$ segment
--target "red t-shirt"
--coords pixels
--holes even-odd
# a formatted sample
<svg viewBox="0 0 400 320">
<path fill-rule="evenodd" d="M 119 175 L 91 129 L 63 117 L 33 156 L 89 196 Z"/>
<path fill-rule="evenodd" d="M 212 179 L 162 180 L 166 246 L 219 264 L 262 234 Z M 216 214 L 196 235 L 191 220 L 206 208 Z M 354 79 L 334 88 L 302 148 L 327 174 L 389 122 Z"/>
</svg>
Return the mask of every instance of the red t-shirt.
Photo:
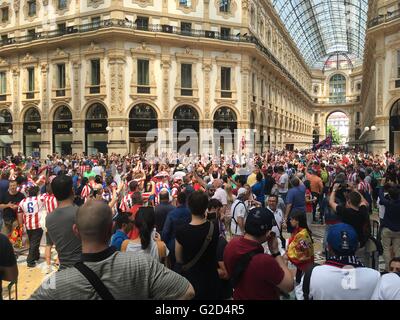
<svg viewBox="0 0 400 320">
<path fill-rule="evenodd" d="M 240 237 L 238 237 L 231 240 L 227 245 L 224 252 L 224 261 L 229 275 L 232 275 L 236 264 L 242 255 L 254 250 L 259 250 L 261 254 L 254 255 L 243 274 L 236 288 L 235 288 L 233 296 L 234 300 L 279 300 L 280 296 L 280 293 L 277 285 L 282 282 L 284 276 L 284 272 L 276 261 L 272 256 L 263 253 L 264 251 L 262 246 L 258 242 Z"/>
<path fill-rule="evenodd" d="M 138 238 L 139 236 L 139 228 L 138 230 L 134 225 L 132 229 L 128 234 L 129 239 L 134 240 Z M 132 217 L 135 218 L 137 213 L 139 209 L 142 205 L 140 204 L 134 204 L 130 210 L 130 212 Z"/>
</svg>

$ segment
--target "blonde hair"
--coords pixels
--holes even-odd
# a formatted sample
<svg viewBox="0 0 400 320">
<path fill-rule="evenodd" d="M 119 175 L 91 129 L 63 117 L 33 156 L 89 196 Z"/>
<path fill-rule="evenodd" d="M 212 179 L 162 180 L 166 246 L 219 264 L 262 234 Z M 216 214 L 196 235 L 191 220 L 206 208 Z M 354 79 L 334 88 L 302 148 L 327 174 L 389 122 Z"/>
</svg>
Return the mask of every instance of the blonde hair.
<svg viewBox="0 0 400 320">
<path fill-rule="evenodd" d="M 234 199 L 232 191 L 232 186 L 228 183 L 226 183 L 224 188 L 226 192 L 227 196 L 227 200 L 232 203 L 233 203 Z"/>
</svg>

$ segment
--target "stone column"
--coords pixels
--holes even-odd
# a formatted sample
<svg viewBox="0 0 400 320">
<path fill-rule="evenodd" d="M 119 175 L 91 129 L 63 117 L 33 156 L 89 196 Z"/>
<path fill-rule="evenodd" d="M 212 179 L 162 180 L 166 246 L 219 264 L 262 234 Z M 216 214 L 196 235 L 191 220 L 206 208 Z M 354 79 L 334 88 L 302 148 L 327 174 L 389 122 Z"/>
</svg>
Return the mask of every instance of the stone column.
<svg viewBox="0 0 400 320">
<path fill-rule="evenodd" d="M 127 117 L 123 117 L 125 112 L 124 95 L 124 66 L 126 61 L 125 58 L 125 51 L 121 48 L 116 49 L 110 49 L 108 53 L 110 73 L 110 87 L 111 91 L 110 98 L 110 102 L 111 116 L 109 117 L 108 126 L 112 129 L 109 133 L 109 143 L 108 145 L 109 153 L 126 154 L 128 153 L 127 141 L 129 140 L 129 129 Z"/>
<path fill-rule="evenodd" d="M 52 125 L 52 121 L 46 120 L 42 120 L 41 123 L 41 133 L 40 154 L 40 158 L 43 159 L 47 158 L 47 154 L 48 155 L 52 154 L 52 150 L 51 139 L 52 136 L 51 131 Z"/>
<path fill-rule="evenodd" d="M 162 75 L 162 105 L 160 117 L 159 125 L 162 130 L 162 135 L 160 143 L 162 151 L 171 152 L 173 145 L 173 136 L 174 134 L 173 129 L 172 116 L 170 116 L 170 109 L 169 111 L 170 103 L 169 76 L 171 65 L 171 59 L 169 49 L 168 47 L 162 47 L 161 61 Z"/>
<path fill-rule="evenodd" d="M 13 84 L 12 91 L 13 100 L 12 103 L 13 127 L 13 143 L 11 147 L 14 155 L 18 154 L 18 152 L 23 152 L 23 124 L 20 120 L 21 114 L 20 116 L 19 100 L 20 102 L 19 82 L 19 78 L 20 72 L 17 66 L 12 69 Z"/>
<path fill-rule="evenodd" d="M 72 84 L 73 98 L 72 96 L 73 105 L 72 103 L 73 115 L 73 136 L 72 149 L 72 153 L 82 154 L 85 149 L 84 140 L 85 142 L 85 114 L 82 114 L 81 109 L 81 83 L 82 85 L 81 76 L 81 61 L 79 56 L 75 56 L 72 61 L 73 67 Z"/>
</svg>

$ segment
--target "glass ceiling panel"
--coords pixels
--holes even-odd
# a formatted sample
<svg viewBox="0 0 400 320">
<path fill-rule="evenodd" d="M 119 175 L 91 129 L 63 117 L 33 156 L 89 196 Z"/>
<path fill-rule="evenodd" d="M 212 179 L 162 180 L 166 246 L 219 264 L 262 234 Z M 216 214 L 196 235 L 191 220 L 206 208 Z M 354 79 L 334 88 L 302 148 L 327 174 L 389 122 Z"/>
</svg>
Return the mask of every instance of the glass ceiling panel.
<svg viewBox="0 0 400 320">
<path fill-rule="evenodd" d="M 274 6 L 299 49 L 308 65 L 312 68 L 322 68 L 326 60 L 334 53 L 338 52 L 347 54 L 352 60 L 352 64 L 355 66 L 360 64 L 363 56 L 365 36 L 367 22 L 368 0 L 271 0 Z"/>
</svg>

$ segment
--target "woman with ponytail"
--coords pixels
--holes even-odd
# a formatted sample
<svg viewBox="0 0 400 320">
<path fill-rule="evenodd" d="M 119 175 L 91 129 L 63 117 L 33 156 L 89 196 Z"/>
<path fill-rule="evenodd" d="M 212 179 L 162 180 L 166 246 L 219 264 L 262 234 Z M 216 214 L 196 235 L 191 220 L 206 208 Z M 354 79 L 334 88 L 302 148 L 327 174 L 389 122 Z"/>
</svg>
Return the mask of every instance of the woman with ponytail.
<svg viewBox="0 0 400 320">
<path fill-rule="evenodd" d="M 169 253 L 164 242 L 161 241 L 160 236 L 155 229 L 155 214 L 154 207 L 140 207 L 135 217 L 134 224 L 138 231 L 139 235 L 136 239 L 132 240 L 126 240 L 122 243 L 121 248 L 121 252 L 142 252 L 149 255 L 163 263 Z"/>
</svg>

